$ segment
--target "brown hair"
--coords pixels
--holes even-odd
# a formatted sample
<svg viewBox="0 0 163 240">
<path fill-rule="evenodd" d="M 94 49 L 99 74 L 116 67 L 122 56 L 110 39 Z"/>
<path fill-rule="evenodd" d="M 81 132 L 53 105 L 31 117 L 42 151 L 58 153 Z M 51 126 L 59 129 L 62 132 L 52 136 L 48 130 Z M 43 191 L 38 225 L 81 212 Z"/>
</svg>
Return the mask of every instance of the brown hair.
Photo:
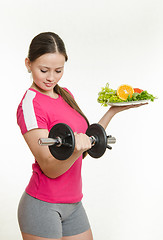
<svg viewBox="0 0 163 240">
<path fill-rule="evenodd" d="M 58 52 L 64 56 L 66 62 L 68 59 L 68 58 L 63 40 L 56 34 L 52 32 L 43 32 L 34 37 L 33 40 L 32 40 L 29 48 L 28 57 L 31 62 L 35 61 L 36 59 L 44 54 L 49 53 L 53 53 Z M 89 127 L 89 121 L 81 110 L 76 102 L 70 93 L 69 93 L 64 89 L 57 84 L 54 88 L 54 90 L 57 94 L 61 95 L 64 100 L 74 109 L 80 114 L 84 117 Z M 83 157 L 87 156 L 86 155 L 84 152 Z"/>
</svg>

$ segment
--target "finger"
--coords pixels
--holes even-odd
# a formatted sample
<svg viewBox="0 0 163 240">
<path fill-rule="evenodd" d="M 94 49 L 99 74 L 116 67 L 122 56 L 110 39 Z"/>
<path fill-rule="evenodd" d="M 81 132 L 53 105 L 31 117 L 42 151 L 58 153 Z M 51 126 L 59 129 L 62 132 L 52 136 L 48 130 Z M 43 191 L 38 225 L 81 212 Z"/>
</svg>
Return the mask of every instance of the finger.
<svg viewBox="0 0 163 240">
<path fill-rule="evenodd" d="M 139 104 L 131 105 L 134 107 L 138 107 L 143 106 L 149 104 L 147 103 L 143 103 Z"/>
<path fill-rule="evenodd" d="M 91 148 L 91 143 L 89 138 L 86 134 L 80 133 L 78 134 L 76 134 L 75 137 L 75 149 L 78 151 L 84 151 L 82 152 L 86 151 Z"/>
<path fill-rule="evenodd" d="M 88 136 L 85 134 L 84 133 L 83 139 L 85 148 L 88 150 L 89 149 L 93 146 L 91 146 L 91 141 L 89 137 L 90 136 Z"/>
<path fill-rule="evenodd" d="M 78 135 L 75 131 L 74 135 L 75 137 L 75 150 L 80 151 L 81 149 L 81 142 L 79 134 Z"/>
</svg>

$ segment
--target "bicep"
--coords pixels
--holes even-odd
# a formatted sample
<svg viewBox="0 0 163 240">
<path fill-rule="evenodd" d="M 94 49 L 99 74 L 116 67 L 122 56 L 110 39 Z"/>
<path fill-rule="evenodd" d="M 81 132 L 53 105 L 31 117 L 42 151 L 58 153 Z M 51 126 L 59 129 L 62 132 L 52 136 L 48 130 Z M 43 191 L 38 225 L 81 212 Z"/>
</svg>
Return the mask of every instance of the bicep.
<svg viewBox="0 0 163 240">
<path fill-rule="evenodd" d="M 40 146 L 38 142 L 39 138 L 47 138 L 49 134 L 48 130 L 46 129 L 34 129 L 27 132 L 23 135 L 25 140 L 31 151 L 41 168 L 43 168 L 44 165 L 47 159 L 48 160 L 52 155 L 50 153 L 49 148 L 46 146 Z"/>
<path fill-rule="evenodd" d="M 48 130 L 46 129 L 34 129 L 27 132 L 23 135 L 25 140 L 29 147 L 31 151 L 39 165 L 44 174 L 50 178 L 55 178 L 61 175 L 66 172 L 81 155 L 83 153 L 80 151 L 74 152 L 67 160 L 63 161 L 58 160 L 51 155 L 50 151 L 48 146 L 40 146 L 38 142 L 39 138 L 47 138 L 49 134 Z"/>
</svg>

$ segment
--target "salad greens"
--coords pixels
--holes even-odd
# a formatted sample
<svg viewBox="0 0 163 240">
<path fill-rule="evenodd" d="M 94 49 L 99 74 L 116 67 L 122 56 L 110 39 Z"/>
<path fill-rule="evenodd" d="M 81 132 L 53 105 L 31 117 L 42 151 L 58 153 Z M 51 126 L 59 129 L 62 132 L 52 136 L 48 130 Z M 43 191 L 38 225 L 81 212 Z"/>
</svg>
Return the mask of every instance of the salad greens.
<svg viewBox="0 0 163 240">
<path fill-rule="evenodd" d="M 155 97 L 151 94 L 150 95 L 147 91 L 143 91 L 140 93 L 136 93 L 138 92 L 133 93 L 132 97 L 130 97 L 130 94 L 128 97 L 126 101 L 128 102 L 129 101 L 136 101 L 145 100 L 149 100 L 154 101 Z"/>
<path fill-rule="evenodd" d="M 109 83 L 107 83 L 105 87 L 102 87 L 102 90 L 98 93 L 98 97 L 97 101 L 103 106 L 108 106 L 109 101 L 110 103 L 127 102 L 132 101 L 149 100 L 154 101 L 155 97 L 151 94 L 150 95 L 147 91 L 143 91 L 140 93 L 136 93 L 138 92 L 133 93 L 132 97 L 128 96 L 127 100 L 124 101 L 120 99 L 117 95 L 117 91 L 110 88 L 109 87 Z"/>
<path fill-rule="evenodd" d="M 110 102 L 114 103 L 119 102 L 123 102 L 116 94 L 116 90 L 114 90 L 110 88 L 109 87 L 109 83 L 107 83 L 105 87 L 102 87 L 102 90 L 98 93 L 98 97 L 97 101 L 100 103 L 101 103 L 102 106 L 107 106 L 107 103 Z"/>
</svg>

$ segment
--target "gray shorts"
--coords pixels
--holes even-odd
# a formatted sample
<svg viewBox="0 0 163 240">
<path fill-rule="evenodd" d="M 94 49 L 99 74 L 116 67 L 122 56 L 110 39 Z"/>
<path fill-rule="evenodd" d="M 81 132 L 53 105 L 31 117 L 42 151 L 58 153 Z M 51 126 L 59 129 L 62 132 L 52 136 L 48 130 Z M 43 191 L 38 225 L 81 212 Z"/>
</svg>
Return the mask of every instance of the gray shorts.
<svg viewBox="0 0 163 240">
<path fill-rule="evenodd" d="M 60 238 L 64 236 L 71 236 L 79 234 L 88 230 L 90 226 L 86 213 L 81 202 L 70 204 L 58 204 L 45 202 L 32 197 L 26 193 L 24 193 L 20 201 L 18 209 L 18 220 L 21 232 L 33 235 L 40 237 L 49 238 Z"/>
</svg>

